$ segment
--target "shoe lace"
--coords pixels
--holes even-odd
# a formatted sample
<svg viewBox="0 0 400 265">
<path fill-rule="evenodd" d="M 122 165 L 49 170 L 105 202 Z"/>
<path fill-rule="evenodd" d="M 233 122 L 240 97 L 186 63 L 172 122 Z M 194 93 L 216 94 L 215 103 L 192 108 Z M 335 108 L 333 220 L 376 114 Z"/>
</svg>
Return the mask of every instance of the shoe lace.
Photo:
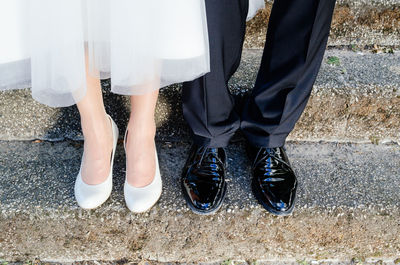
<svg viewBox="0 0 400 265">
<path fill-rule="evenodd" d="M 274 169 L 287 170 L 292 171 L 291 166 L 279 156 L 277 152 L 278 148 L 260 148 L 260 149 L 256 157 L 254 167 L 256 167 L 260 166 L 266 168 L 268 168 L 267 172 L 270 172 L 270 169 Z M 279 164 L 283 165 L 279 168 L 278 166 Z M 273 160 L 275 160 L 275 163 L 273 163 Z M 276 163 L 276 162 L 280 162 L 281 163 Z"/>
<path fill-rule="evenodd" d="M 201 152 L 201 156 L 197 164 L 197 168 L 200 169 L 203 174 L 206 175 L 212 176 L 212 180 L 217 180 L 217 182 L 220 178 L 220 174 L 218 173 L 217 173 L 223 166 L 224 163 L 218 155 L 218 148 L 212 148 L 200 147 L 204 149 L 202 150 L 198 150 Z"/>
</svg>

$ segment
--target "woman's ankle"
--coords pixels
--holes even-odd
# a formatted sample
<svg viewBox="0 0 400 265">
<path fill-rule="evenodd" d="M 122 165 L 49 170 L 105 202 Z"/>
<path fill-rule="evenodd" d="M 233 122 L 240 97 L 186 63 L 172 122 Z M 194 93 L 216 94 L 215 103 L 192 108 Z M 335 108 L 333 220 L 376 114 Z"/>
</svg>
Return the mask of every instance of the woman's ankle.
<svg viewBox="0 0 400 265">
<path fill-rule="evenodd" d="M 109 163 L 113 148 L 113 135 L 111 122 L 106 115 L 106 121 L 98 119 L 97 123 L 82 123 L 82 129 L 84 136 L 84 161 L 82 171 L 82 177 L 85 183 L 95 185 L 103 182 L 106 178 L 110 169 Z"/>
<path fill-rule="evenodd" d="M 146 186 L 152 182 L 154 178 L 156 168 L 155 157 L 155 145 L 154 141 L 156 130 L 156 126 L 154 122 L 140 123 L 130 121 L 128 125 L 128 135 L 126 140 L 127 164 L 127 180 L 130 185 L 138 188 Z"/>
<path fill-rule="evenodd" d="M 132 137 L 141 139 L 145 139 L 154 140 L 156 133 L 156 125 L 154 120 L 152 121 L 135 121 L 131 119 L 128 124 L 127 126 L 127 130 L 128 130 L 130 135 L 127 137 Z"/>
<path fill-rule="evenodd" d="M 83 116 L 81 115 L 80 119 L 82 131 L 85 133 L 86 132 L 92 132 L 90 131 L 94 128 L 103 127 L 107 127 L 110 122 L 110 121 L 106 113 L 104 111 L 104 115 L 103 113 L 99 113 L 93 114 L 89 116 Z"/>
</svg>

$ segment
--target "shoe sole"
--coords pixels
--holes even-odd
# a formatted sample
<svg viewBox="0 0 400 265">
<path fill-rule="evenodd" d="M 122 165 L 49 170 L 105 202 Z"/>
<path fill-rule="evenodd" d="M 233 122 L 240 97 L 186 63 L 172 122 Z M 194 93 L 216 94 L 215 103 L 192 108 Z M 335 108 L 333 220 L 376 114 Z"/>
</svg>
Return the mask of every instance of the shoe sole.
<svg viewBox="0 0 400 265">
<path fill-rule="evenodd" d="M 205 216 L 214 214 L 221 208 L 226 196 L 227 186 L 226 182 L 224 182 L 224 186 L 222 188 L 222 193 L 221 198 L 219 202 L 217 202 L 216 206 L 212 209 L 205 211 L 197 208 L 192 204 L 190 199 L 185 191 L 184 184 L 183 186 L 183 182 L 181 179 L 181 187 L 183 195 L 188 207 L 190 208 L 192 212 L 196 214 Z"/>
<path fill-rule="evenodd" d="M 292 206 L 286 211 L 285 212 L 281 212 L 277 211 L 270 206 L 266 203 L 264 202 L 262 198 L 261 193 L 256 185 L 255 181 L 252 180 L 252 188 L 253 194 L 259 203 L 260 204 L 269 212 L 277 216 L 288 216 L 292 215 L 292 213 L 295 207 L 296 201 L 296 195 L 295 195 Z"/>
</svg>

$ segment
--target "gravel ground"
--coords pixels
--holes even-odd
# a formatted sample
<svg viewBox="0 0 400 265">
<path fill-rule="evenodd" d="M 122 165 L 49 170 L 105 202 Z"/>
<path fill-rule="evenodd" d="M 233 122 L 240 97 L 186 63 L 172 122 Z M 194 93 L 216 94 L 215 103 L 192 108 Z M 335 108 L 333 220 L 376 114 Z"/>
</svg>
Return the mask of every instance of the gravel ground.
<svg viewBox="0 0 400 265">
<path fill-rule="evenodd" d="M 291 261 L 304 260 L 327 261 L 349 261 L 354 258 L 389 261 L 398 258 L 400 251 L 400 194 L 398 190 L 400 183 L 400 149 L 398 145 L 387 145 L 289 142 L 287 149 L 300 182 L 297 207 L 292 217 L 278 218 L 264 212 L 251 195 L 248 162 L 243 150 L 243 143 L 239 142 L 228 147 L 229 162 L 228 191 L 226 200 L 221 210 L 214 216 L 200 217 L 191 213 L 181 196 L 178 180 L 188 147 L 187 143 L 158 142 L 158 147 L 164 186 L 163 194 L 158 204 L 148 213 L 136 215 L 128 213 L 123 201 L 122 186 L 124 179 L 124 157 L 122 146 L 118 148 L 115 167 L 114 189 L 111 198 L 100 208 L 90 211 L 78 209 L 73 196 L 73 184 L 79 165 L 82 148 L 82 142 L 12 142 L 2 141 L 0 145 L 1 156 L 0 161 L 0 232 L 0 260 L 23 261 L 38 258 L 44 261 L 72 262 L 78 260 L 103 260 L 114 261 L 123 259 L 135 261 L 145 260 L 163 262 L 222 262 L 228 260 Z"/>
<path fill-rule="evenodd" d="M 287 147 L 293 165 L 301 180 L 297 204 L 299 208 L 320 207 L 324 208 L 347 207 L 365 207 L 378 206 L 382 209 L 400 206 L 400 195 L 397 191 L 400 186 L 400 145 L 368 145 L 325 143 L 302 143 L 290 142 Z M 0 145 L 1 155 L 0 160 L 1 188 L 0 193 L 1 213 L 7 215 L 25 211 L 34 215 L 37 210 L 40 217 L 41 211 L 78 210 L 73 197 L 73 185 L 79 168 L 83 142 L 12 142 L 2 141 Z M 159 204 L 160 209 L 169 209 L 175 211 L 188 211 L 180 195 L 179 183 L 180 171 L 185 161 L 186 153 L 189 147 L 187 143 L 158 143 L 159 156 L 164 182 L 163 198 Z M 251 194 L 248 163 L 242 143 L 235 143 L 227 149 L 230 164 L 228 178 L 229 190 L 224 211 L 249 210 L 259 207 Z M 112 200 L 100 211 L 117 210 L 126 210 L 123 204 L 122 187 L 124 182 L 125 158 L 123 148 L 120 144 L 116 152 L 114 189 Z"/>
<path fill-rule="evenodd" d="M 255 261 L 249 262 L 228 260 L 220 262 L 212 263 L 164 263 L 144 261 L 136 262 L 129 262 L 125 260 L 104 262 L 106 261 L 86 261 L 82 262 L 60 263 L 50 263 L 42 262 L 38 260 L 22 263 L 8 263 L 8 265 L 63 265 L 391 265 L 400 264 L 400 259 L 382 261 L 384 260 L 367 261 L 355 258 L 349 261 L 318 261 L 310 259 L 306 259 L 294 261 Z"/>
<path fill-rule="evenodd" d="M 392 141 L 400 143 L 400 90 L 398 86 L 400 82 L 400 52 L 374 54 L 369 51 L 359 52 L 333 49 L 327 51 L 321 70 L 308 105 L 304 114 L 290 137 L 290 140 L 317 141 L 384 142 Z M 80 131 L 79 117 L 76 107 L 53 109 L 32 101 L 29 90 L 0 93 L 0 140 L 17 140 L 44 139 L 54 141 L 68 139 L 78 140 L 83 138 Z M 162 90 L 157 108 L 156 118 L 158 127 L 158 139 L 172 141 L 188 140 L 188 128 L 182 117 L 180 89 L 178 85 Z M 240 69 L 230 82 L 232 93 L 238 96 L 239 106 L 243 96 L 250 91 L 256 77 L 262 52 L 261 50 L 245 50 Z M 124 131 L 129 115 L 129 107 L 128 98 L 108 93 L 110 84 L 107 80 L 104 84 L 106 110 L 114 117 L 121 131 Z"/>
<path fill-rule="evenodd" d="M 332 27 L 328 44 L 332 46 L 350 46 L 355 47 L 376 46 L 385 46 L 400 47 L 400 2 L 397 0 L 338 0 L 336 6 L 332 23 Z M 252 20 L 248 23 L 247 36 L 245 43 L 245 47 L 250 48 L 263 48 L 267 31 L 267 27 L 273 1 L 266 1 L 266 8 L 262 11 Z"/>
</svg>

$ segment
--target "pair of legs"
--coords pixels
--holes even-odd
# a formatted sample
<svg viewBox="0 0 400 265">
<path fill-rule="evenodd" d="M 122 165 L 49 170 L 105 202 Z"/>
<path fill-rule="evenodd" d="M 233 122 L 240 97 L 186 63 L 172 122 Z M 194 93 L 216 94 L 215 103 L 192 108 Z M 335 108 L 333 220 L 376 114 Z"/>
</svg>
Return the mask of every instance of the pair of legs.
<svg viewBox="0 0 400 265">
<path fill-rule="evenodd" d="M 211 72 L 203 77 L 191 82 L 185 83 L 183 89 L 183 110 L 185 118 L 192 130 L 194 143 L 183 171 L 181 182 L 183 194 L 190 208 L 197 214 L 211 214 L 218 210 L 224 199 L 227 187 L 225 180 L 227 159 L 224 149 L 235 132 L 241 128 L 249 143 L 247 149 L 251 164 L 253 194 L 265 209 L 275 215 L 289 215 L 294 209 L 297 186 L 297 179 L 284 149 L 285 140 L 294 127 L 306 105 L 321 64 L 328 38 L 335 0 L 275 0 L 272 9 L 264 52 L 256 83 L 242 110 L 238 109 L 228 87 L 228 81 L 238 68 L 240 62 L 246 26 L 246 18 L 250 0 L 206 0 L 207 15 L 209 32 L 211 60 Z"/>
<path fill-rule="evenodd" d="M 242 111 L 236 111 L 234 99 L 228 90 L 228 81 L 238 68 L 240 62 L 246 26 L 246 17 L 248 9 L 248 0 L 206 0 L 206 4 L 210 38 L 211 66 L 211 72 L 205 76 L 192 82 L 185 83 L 183 89 L 183 109 L 186 120 L 192 129 L 194 142 L 198 145 L 212 147 L 224 147 L 228 145 L 230 139 L 238 128 L 242 130 L 251 145 L 272 148 L 283 146 L 286 138 L 293 128 L 305 108 L 322 61 L 328 38 L 334 8 L 336 0 L 275 0 L 272 9 L 263 56 L 256 83 Z"/>
<path fill-rule="evenodd" d="M 84 137 L 84 154 L 82 168 L 82 178 L 85 183 L 91 185 L 96 185 L 104 182 L 109 174 L 110 170 L 110 157 L 113 147 L 113 139 L 110 121 L 107 117 L 104 106 L 100 80 L 87 74 L 87 92 L 85 96 L 77 105 L 80 114 L 82 130 Z M 146 186 L 151 183 L 155 174 L 155 145 L 154 140 L 156 129 L 154 117 L 155 108 L 158 96 L 158 89 L 153 92 L 143 95 L 131 96 L 131 112 L 128 127 L 129 132 L 126 146 L 127 172 L 127 180 L 130 185 L 140 188 Z"/>
</svg>

